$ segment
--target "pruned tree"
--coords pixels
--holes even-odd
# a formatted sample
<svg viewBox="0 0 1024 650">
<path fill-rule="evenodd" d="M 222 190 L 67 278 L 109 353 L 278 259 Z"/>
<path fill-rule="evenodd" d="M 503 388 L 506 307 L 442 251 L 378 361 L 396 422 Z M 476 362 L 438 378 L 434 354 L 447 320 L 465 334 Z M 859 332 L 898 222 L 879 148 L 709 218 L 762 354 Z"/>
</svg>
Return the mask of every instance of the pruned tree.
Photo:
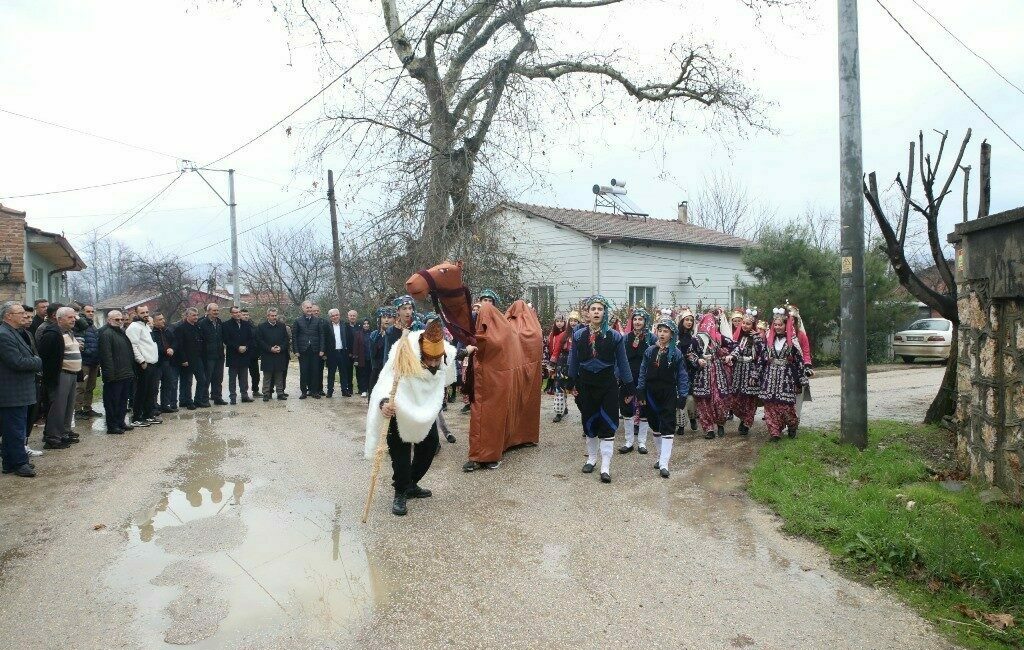
<svg viewBox="0 0 1024 650">
<path fill-rule="evenodd" d="M 749 239 L 756 240 L 762 229 L 772 221 L 775 212 L 754 196 L 748 186 L 741 180 L 723 171 L 719 170 L 704 175 L 701 188 L 691 203 L 692 222 L 702 227 Z"/>
<path fill-rule="evenodd" d="M 324 240 L 316 237 L 307 230 L 297 229 L 265 229 L 248 238 L 243 249 L 239 272 L 246 287 L 254 294 L 261 295 L 279 296 L 287 301 L 282 308 L 294 308 L 306 300 L 322 296 L 332 284 L 332 247 Z"/>
<path fill-rule="evenodd" d="M 206 290 L 207 279 L 199 277 L 192 266 L 172 255 L 166 255 L 151 257 L 136 256 L 126 265 L 124 272 L 132 278 L 130 290 L 158 296 L 156 310 L 164 314 L 169 322 L 180 318 L 186 308 L 192 306 L 191 298 L 194 291 Z"/>
<path fill-rule="evenodd" d="M 910 141 L 910 157 L 906 181 L 898 173 L 895 180 L 903 196 L 902 208 L 894 220 L 887 214 L 880 200 L 875 172 L 871 173 L 864 185 L 864 193 L 882 235 L 887 256 L 899 282 L 909 293 L 954 324 L 951 351 L 943 380 L 937 394 L 926 413 L 925 423 L 938 423 L 954 413 L 956 404 L 957 334 L 959 319 L 957 309 L 957 290 L 952 270 L 944 251 L 939 225 L 939 216 L 944 200 L 951 192 L 951 187 L 961 163 L 972 132 L 968 129 L 959 148 L 956 158 L 944 180 L 938 186 L 940 166 L 949 131 L 942 132 L 934 164 L 930 154 L 924 154 L 924 132 L 919 132 L 917 143 Z M 930 254 L 946 291 L 936 288 L 923 281 L 908 259 L 907 242 L 908 225 L 911 220 L 911 209 L 923 219 Z M 913 192 L 915 165 L 919 174 L 922 198 L 915 199 Z"/>
</svg>

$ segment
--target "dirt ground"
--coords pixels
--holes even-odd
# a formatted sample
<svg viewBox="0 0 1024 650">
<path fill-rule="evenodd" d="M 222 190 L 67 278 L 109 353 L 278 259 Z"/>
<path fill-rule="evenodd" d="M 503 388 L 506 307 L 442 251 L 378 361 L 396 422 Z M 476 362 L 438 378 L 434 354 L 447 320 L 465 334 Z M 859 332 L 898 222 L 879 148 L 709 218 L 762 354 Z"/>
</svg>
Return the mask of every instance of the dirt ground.
<svg viewBox="0 0 1024 650">
<path fill-rule="evenodd" d="M 371 464 L 362 458 L 365 405 L 359 398 L 302 401 L 293 399 L 173 414 L 162 425 L 116 437 L 81 423 L 82 444 L 37 459 L 38 479 L 0 479 L 0 648 L 152 648 L 170 644 L 201 648 L 548 648 L 552 647 L 807 648 L 948 648 L 929 625 L 885 593 L 847 580 L 831 569 L 826 555 L 810 543 L 780 534 L 776 520 L 744 495 L 745 472 L 766 436 L 759 422 L 750 438 L 739 437 L 732 422 L 726 438 L 710 442 L 687 435 L 677 441 L 669 480 L 656 475 L 653 455 L 615 455 L 610 486 L 580 472 L 583 454 L 576 409 L 562 424 L 551 424 L 550 402 L 545 397 L 541 445 L 508 453 L 500 469 L 463 474 L 468 419 L 454 405 L 447 417 L 459 439 L 443 446 L 422 485 L 435 491 L 433 498 L 410 502 L 408 517 L 391 516 L 388 480 L 382 481 L 368 525 L 359 523 Z M 872 417 L 920 417 L 942 369 L 912 369 L 871 375 Z M 838 420 L 838 378 L 814 379 L 815 401 L 804 407 L 806 421 L 822 423 Z"/>
</svg>

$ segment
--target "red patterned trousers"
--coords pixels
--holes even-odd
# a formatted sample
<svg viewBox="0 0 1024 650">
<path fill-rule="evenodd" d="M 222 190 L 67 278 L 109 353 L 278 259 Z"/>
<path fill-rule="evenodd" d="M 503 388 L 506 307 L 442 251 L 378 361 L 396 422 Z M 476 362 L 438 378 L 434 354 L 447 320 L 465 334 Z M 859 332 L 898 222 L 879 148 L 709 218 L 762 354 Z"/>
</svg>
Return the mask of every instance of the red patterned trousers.
<svg viewBox="0 0 1024 650">
<path fill-rule="evenodd" d="M 732 396 L 731 410 L 736 417 L 745 425 L 749 427 L 753 425 L 757 409 L 758 397 L 750 395 L 737 394 Z"/>
<path fill-rule="evenodd" d="M 726 421 L 729 405 L 724 397 L 716 392 L 711 395 L 704 397 L 695 397 L 697 414 L 697 418 L 703 431 L 713 431 L 718 426 L 724 425 Z"/>
<path fill-rule="evenodd" d="M 766 402 L 764 406 L 765 419 L 767 427 L 771 436 L 776 438 L 781 436 L 784 428 L 788 426 L 795 428 L 799 425 L 799 417 L 797 416 L 794 404 L 790 404 L 773 402 Z"/>
</svg>

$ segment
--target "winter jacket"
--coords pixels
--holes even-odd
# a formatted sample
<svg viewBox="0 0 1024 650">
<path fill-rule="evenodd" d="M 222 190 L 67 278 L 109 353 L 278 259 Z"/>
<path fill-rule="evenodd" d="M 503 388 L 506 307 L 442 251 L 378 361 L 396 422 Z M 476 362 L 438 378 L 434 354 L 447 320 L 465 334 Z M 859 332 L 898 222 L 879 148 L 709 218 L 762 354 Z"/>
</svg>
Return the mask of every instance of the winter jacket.
<svg viewBox="0 0 1024 650">
<path fill-rule="evenodd" d="M 37 402 L 36 375 L 42 368 L 42 360 L 33 353 L 31 348 L 13 327 L 0 321 L 0 408 L 27 406 Z"/>
<path fill-rule="evenodd" d="M 133 347 L 124 330 L 107 325 L 99 329 L 99 348 L 101 372 L 105 383 L 134 379 L 134 363 L 135 357 Z"/>
<path fill-rule="evenodd" d="M 181 366 L 185 363 L 194 366 L 205 362 L 205 343 L 202 333 L 197 324 L 192 324 L 182 319 L 175 325 L 173 334 L 176 345 L 173 360 L 176 365 Z"/>
<path fill-rule="evenodd" d="M 65 345 L 63 334 L 59 327 L 51 324 L 37 329 L 37 347 L 39 356 L 42 360 L 42 384 L 47 389 L 53 389 L 57 387 L 64 359 Z"/>
<path fill-rule="evenodd" d="M 140 364 L 144 363 L 149 364 L 156 364 L 159 360 L 159 349 L 151 334 L 151 330 L 148 324 L 141 320 L 133 321 L 127 328 L 126 335 L 132 346 L 135 363 Z"/>
<path fill-rule="evenodd" d="M 262 364 L 262 369 L 264 373 L 282 372 L 286 370 L 288 365 L 290 356 L 289 343 L 289 337 L 286 325 L 280 321 L 272 326 L 269 321 L 265 321 L 256 328 L 256 344 Z M 280 351 L 276 353 L 271 352 L 271 348 L 279 345 Z"/>
<path fill-rule="evenodd" d="M 160 329 L 154 328 L 152 331 L 153 338 L 157 345 L 161 364 L 171 363 L 175 363 L 178 353 L 178 345 L 175 333 L 175 326 L 171 325 Z M 169 347 L 175 354 L 169 357 L 166 352 Z"/>
<path fill-rule="evenodd" d="M 224 354 L 223 329 L 223 323 L 219 318 L 215 319 L 211 319 L 208 317 L 203 317 L 197 321 L 197 325 L 202 333 L 204 345 L 204 358 L 208 361 L 213 361 L 220 360 L 220 364 L 223 365 Z"/>
<path fill-rule="evenodd" d="M 75 325 L 75 336 L 83 338 L 85 342 L 85 347 L 82 353 L 82 360 L 83 366 L 93 367 L 99 365 L 99 352 L 98 347 L 99 343 L 98 330 L 94 325 L 93 321 L 84 316 L 80 316 Z"/>
<path fill-rule="evenodd" d="M 222 324 L 222 332 L 223 340 L 226 350 L 226 366 L 234 368 L 246 368 L 256 355 L 256 347 L 255 332 L 251 322 L 232 319 Z M 239 347 L 246 347 L 246 353 L 239 352 Z"/>
</svg>

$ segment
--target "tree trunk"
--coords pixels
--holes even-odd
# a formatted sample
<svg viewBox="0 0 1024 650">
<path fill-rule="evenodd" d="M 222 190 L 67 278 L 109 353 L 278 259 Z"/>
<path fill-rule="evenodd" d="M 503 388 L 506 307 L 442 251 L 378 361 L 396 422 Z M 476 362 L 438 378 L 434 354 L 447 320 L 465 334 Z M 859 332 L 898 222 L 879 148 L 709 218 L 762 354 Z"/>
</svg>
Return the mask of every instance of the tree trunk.
<svg viewBox="0 0 1024 650">
<path fill-rule="evenodd" d="M 926 413 L 924 423 L 929 424 L 941 424 L 945 416 L 954 416 L 957 402 L 957 377 L 958 355 L 958 328 L 954 322 L 950 354 L 942 382 L 936 395 Z"/>
</svg>

